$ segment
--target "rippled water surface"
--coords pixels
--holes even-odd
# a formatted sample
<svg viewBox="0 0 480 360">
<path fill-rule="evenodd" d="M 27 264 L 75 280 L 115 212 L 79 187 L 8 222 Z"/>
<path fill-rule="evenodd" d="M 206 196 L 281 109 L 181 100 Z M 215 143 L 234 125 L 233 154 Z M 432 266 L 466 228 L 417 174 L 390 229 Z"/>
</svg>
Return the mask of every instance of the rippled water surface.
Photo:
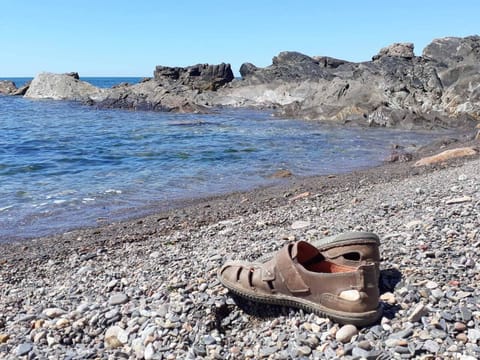
<svg viewBox="0 0 480 360">
<path fill-rule="evenodd" d="M 340 173 L 379 164 L 388 154 L 392 144 L 419 144 L 427 142 L 435 135 L 376 129 L 340 128 L 316 122 L 275 119 L 269 113 L 246 110 L 223 110 L 213 114 L 205 115 L 100 110 L 74 103 L 51 101 L 34 101 L 16 97 L 0 97 L 0 241 L 46 235 L 80 226 L 93 226 L 103 219 L 112 220 L 126 218 L 152 206 L 167 205 L 172 201 L 223 193 L 272 183 L 271 174 L 280 169 L 288 169 L 297 175 Z"/>
</svg>

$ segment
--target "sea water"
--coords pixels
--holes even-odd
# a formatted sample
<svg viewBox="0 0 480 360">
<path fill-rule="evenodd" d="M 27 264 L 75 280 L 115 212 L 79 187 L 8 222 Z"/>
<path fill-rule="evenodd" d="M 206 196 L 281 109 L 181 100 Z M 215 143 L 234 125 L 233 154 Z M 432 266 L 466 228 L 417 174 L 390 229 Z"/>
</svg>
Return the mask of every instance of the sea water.
<svg viewBox="0 0 480 360">
<path fill-rule="evenodd" d="M 408 145 L 426 143 L 439 134 L 380 129 L 337 127 L 320 122 L 274 118 L 270 112 L 247 110 L 217 110 L 208 115 L 114 110 L 103 110 L 73 102 L 46 100 L 32 100 L 19 97 L 0 96 L 0 241 L 49 235 L 58 232 L 136 216 L 154 208 L 167 207 L 173 202 L 248 189 L 277 182 L 271 177 L 277 170 L 286 169 L 299 176 L 341 173 L 381 164 L 388 155 L 392 144 Z M 110 86 L 120 82 L 135 82 L 139 79 L 101 79 L 88 79 L 97 86 Z"/>
</svg>

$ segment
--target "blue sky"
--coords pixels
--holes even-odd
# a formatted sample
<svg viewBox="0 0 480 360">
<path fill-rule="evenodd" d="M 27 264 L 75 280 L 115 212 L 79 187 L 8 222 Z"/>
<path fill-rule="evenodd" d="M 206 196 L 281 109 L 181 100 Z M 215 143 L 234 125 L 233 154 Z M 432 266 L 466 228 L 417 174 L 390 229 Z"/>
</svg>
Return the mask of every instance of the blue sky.
<svg viewBox="0 0 480 360">
<path fill-rule="evenodd" d="M 310 55 L 326 55 L 353 61 L 369 60 L 380 48 L 395 42 L 414 42 L 416 55 L 420 55 L 422 50 L 432 39 L 447 36 L 466 36 L 480 33 L 480 0 L 454 1 L 408 0 L 392 2 L 384 1 L 259 0 L 223 1 L 99 0 L 41 0 L 3 0 L 0 9 L 0 77 L 33 76 L 42 71 L 61 72 L 78 71 L 81 76 L 151 76 L 155 65 L 184 66 L 199 63 L 230 62 L 236 73 L 243 62 L 250 62 L 262 67 L 270 64 L 273 56 L 284 50 L 294 50 Z"/>
</svg>

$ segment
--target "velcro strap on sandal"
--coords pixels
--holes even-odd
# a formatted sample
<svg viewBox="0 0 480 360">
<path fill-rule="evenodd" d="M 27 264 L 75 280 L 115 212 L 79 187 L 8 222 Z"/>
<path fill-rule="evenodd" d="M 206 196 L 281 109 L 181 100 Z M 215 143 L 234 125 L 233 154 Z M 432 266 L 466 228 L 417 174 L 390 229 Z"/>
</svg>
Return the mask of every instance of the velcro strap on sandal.
<svg viewBox="0 0 480 360">
<path fill-rule="evenodd" d="M 283 281 L 288 289 L 292 293 L 304 293 L 310 290 L 303 280 L 301 276 L 298 272 L 294 264 L 289 252 L 290 246 L 286 246 L 277 253 L 275 260 L 276 260 L 276 267 Z"/>
</svg>

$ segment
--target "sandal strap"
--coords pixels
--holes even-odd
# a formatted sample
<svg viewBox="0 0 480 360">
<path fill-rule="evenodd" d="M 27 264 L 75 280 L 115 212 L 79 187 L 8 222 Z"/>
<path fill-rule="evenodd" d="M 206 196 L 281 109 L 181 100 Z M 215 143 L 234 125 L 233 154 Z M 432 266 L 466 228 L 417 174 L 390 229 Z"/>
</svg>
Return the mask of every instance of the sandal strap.
<svg viewBox="0 0 480 360">
<path fill-rule="evenodd" d="M 305 293 L 310 291 L 310 288 L 306 285 L 294 264 L 290 254 L 290 250 L 291 246 L 296 246 L 294 244 L 290 246 L 284 246 L 277 254 L 275 258 L 275 266 L 288 290 L 292 293 Z"/>
</svg>

